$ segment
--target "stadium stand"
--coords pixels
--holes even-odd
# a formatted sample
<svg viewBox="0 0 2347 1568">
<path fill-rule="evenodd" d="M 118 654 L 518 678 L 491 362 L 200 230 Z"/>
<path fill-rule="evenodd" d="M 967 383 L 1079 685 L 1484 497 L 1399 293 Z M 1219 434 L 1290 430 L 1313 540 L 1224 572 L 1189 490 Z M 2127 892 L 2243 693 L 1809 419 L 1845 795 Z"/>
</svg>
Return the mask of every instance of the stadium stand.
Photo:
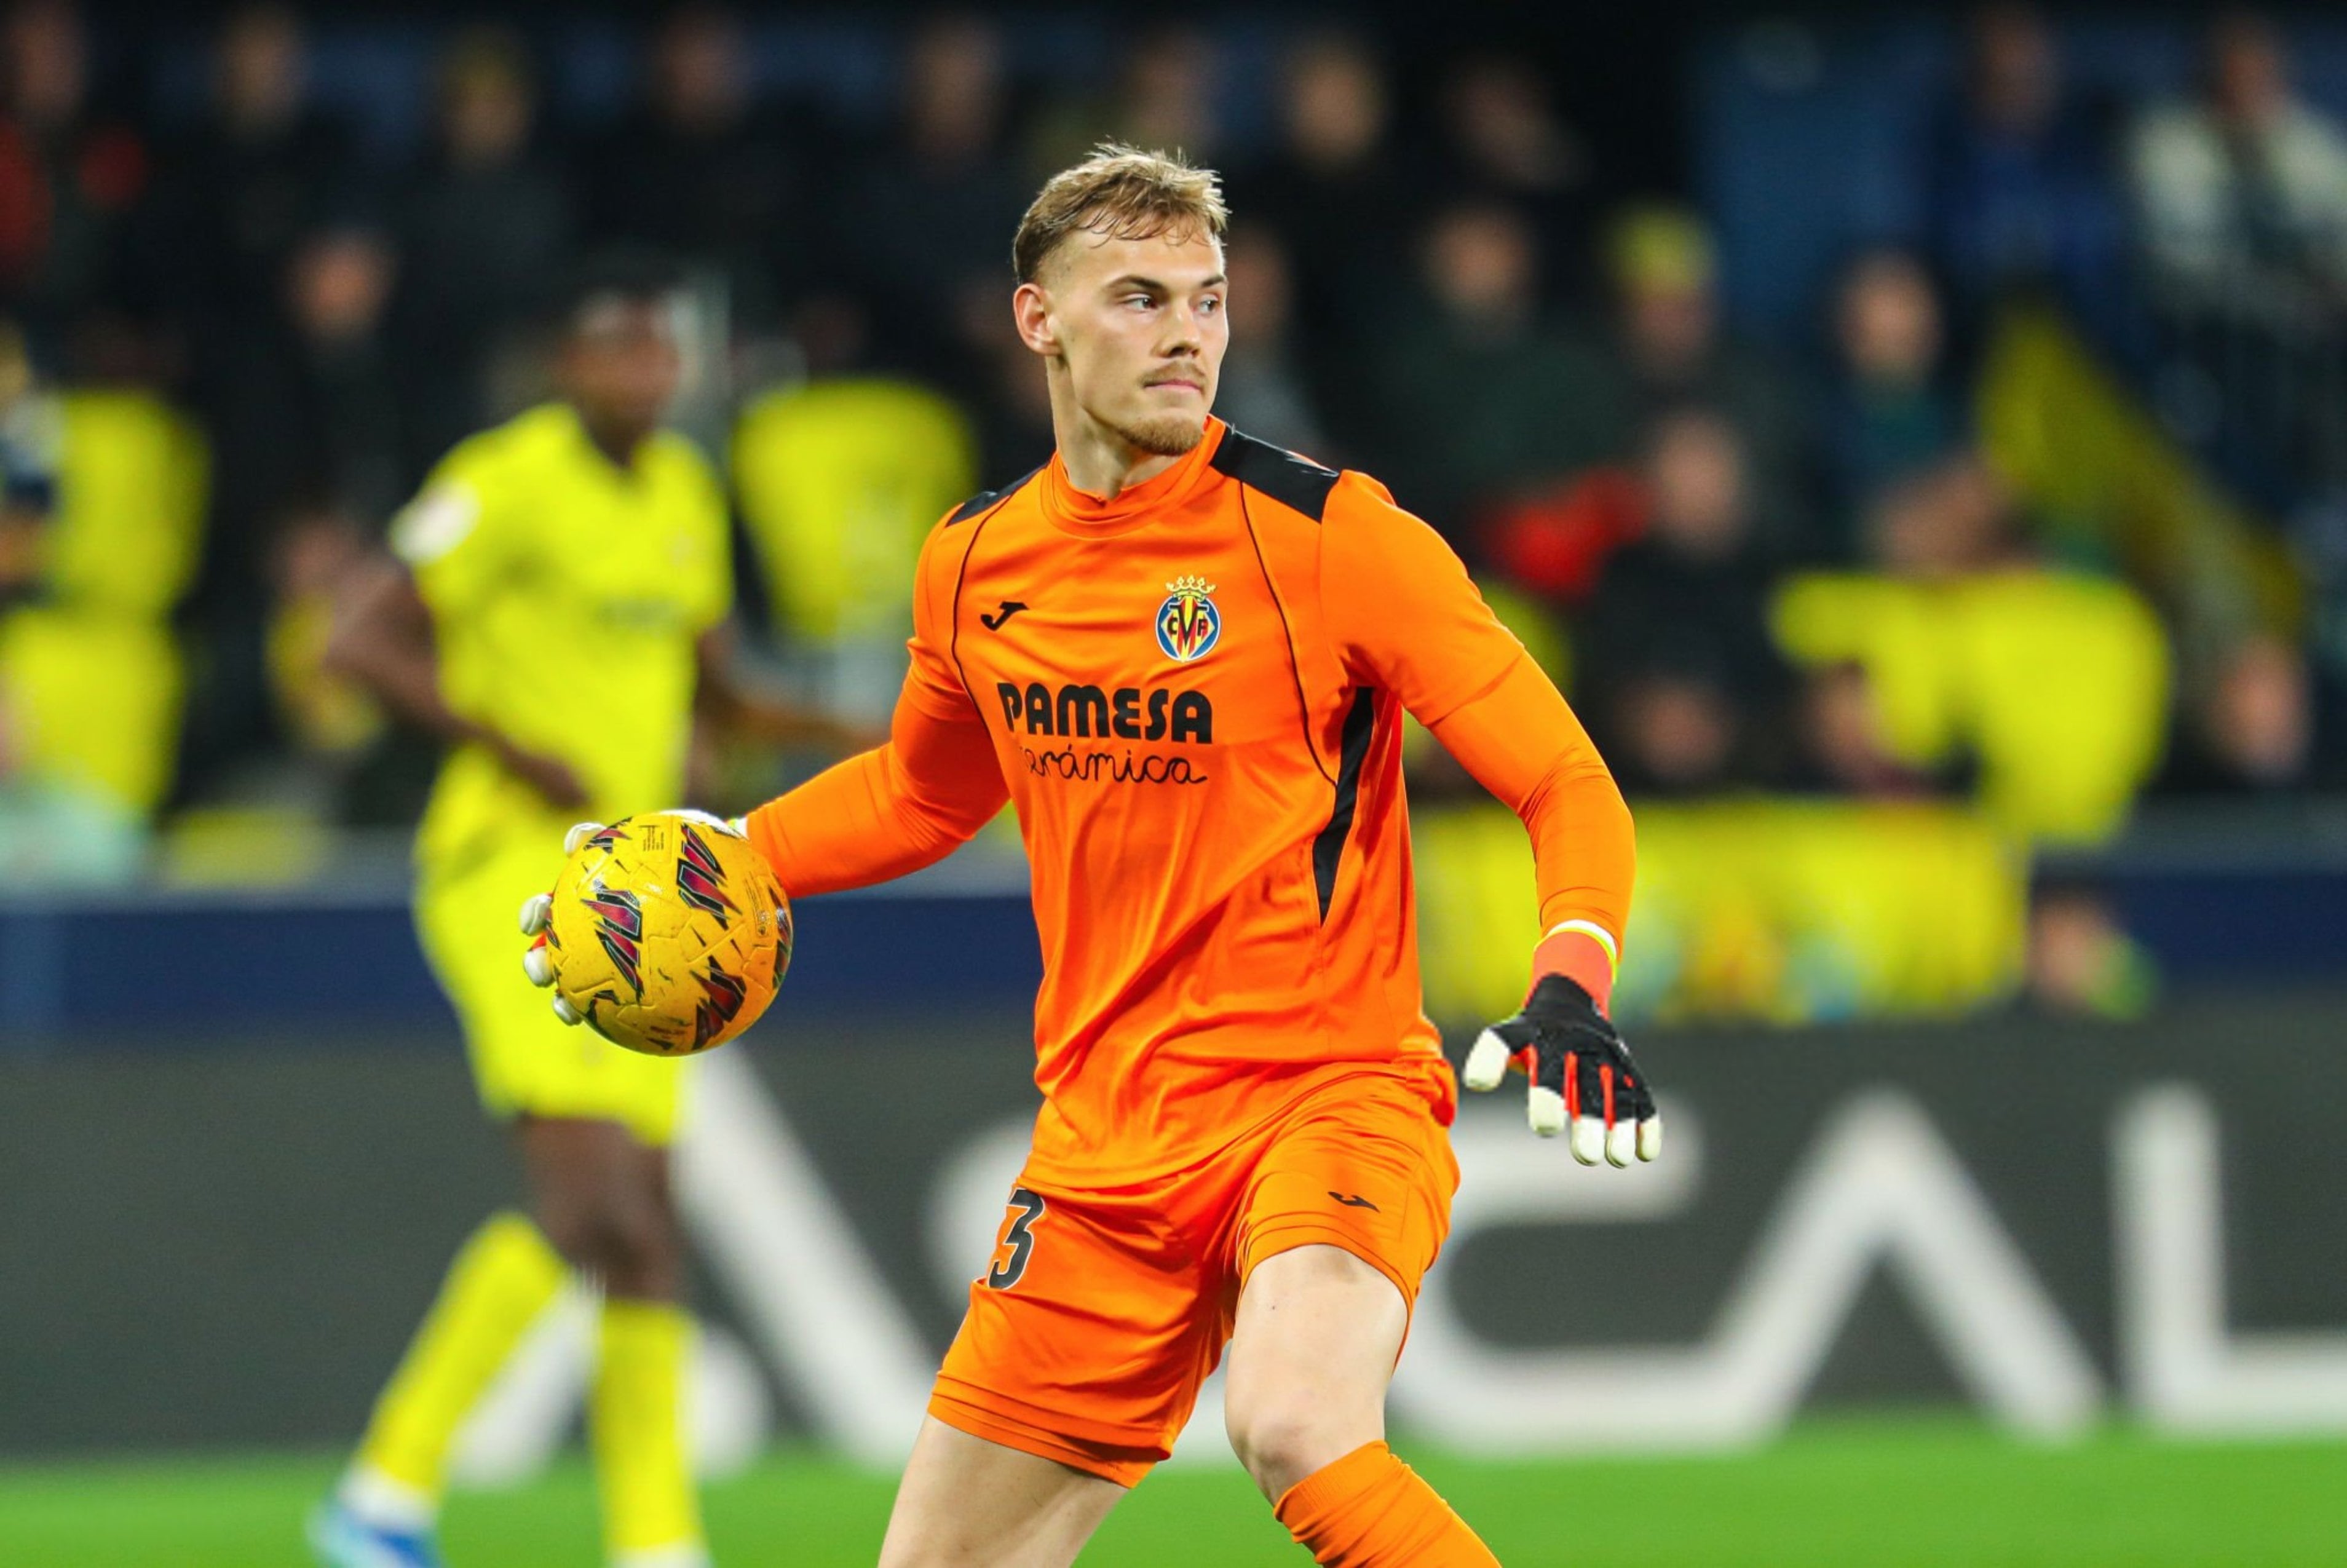
<svg viewBox="0 0 2347 1568">
<path fill-rule="evenodd" d="M 1017 476 L 1044 450 L 1031 366 L 1001 327 L 999 231 L 1052 156 L 1104 131 L 1178 141 L 1223 167 L 1239 218 L 1230 266 L 1242 291 L 1226 406 L 1260 434 L 1379 472 L 1450 537 L 1644 796 L 1695 815 L 1792 797 L 1804 846 L 1839 831 L 1895 860 L 1881 812 L 1923 808 L 2025 888 L 2037 853 L 2127 855 L 2137 802 L 2312 803 L 2347 776 L 2339 444 L 2334 243 L 2342 36 L 2333 25 L 2048 20 L 2024 8 L 1834 28 L 1721 27 L 1692 48 L 1687 166 L 1675 170 L 1586 116 L 1571 61 L 1385 29 L 1286 21 L 1129 48 L 1094 18 L 815 23 L 690 7 L 657 23 L 557 16 L 517 27 L 241 10 L 210 28 L 57 3 L 11 14 L 0 143 L 0 292 L 65 423 L 37 585 L 8 589 L 5 863 L 30 876 L 125 881 L 148 863 L 296 877 L 332 861 L 334 834 L 410 823 L 430 760 L 319 665 L 337 596 L 422 472 L 453 439 L 543 392 L 536 279 L 608 241 L 655 241 L 689 264 L 700 340 L 684 424 L 729 461 L 743 569 L 770 667 L 867 722 L 890 687 L 911 543 L 958 497 Z M 2024 923 L 2002 918 L 2003 957 L 1882 1001 L 1902 962 L 1852 949 L 1812 1002 L 1757 983 L 1688 984 L 1764 1015 L 2003 997 L 2024 973 Z M 1429 879 L 1481 885 L 1471 797 L 1426 746 L 1414 750 Z M 2289 154 L 2267 231 L 2206 151 L 2232 134 Z M 766 755 L 710 774 L 736 806 L 807 762 Z M 77 812 L 112 852 L 43 856 L 56 811 Z M 1818 948 L 1771 893 L 1747 913 L 1787 952 Z M 2287 324 L 2220 305 L 2248 296 L 2294 301 Z M 180 850 L 231 822 L 241 847 Z"/>
</svg>

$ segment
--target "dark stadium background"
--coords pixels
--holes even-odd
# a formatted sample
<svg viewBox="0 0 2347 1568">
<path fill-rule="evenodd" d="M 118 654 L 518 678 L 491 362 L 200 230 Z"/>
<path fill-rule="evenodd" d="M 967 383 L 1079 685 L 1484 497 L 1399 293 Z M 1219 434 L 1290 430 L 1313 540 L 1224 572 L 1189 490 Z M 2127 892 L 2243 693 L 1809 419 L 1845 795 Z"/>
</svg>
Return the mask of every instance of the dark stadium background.
<svg viewBox="0 0 2347 1568">
<path fill-rule="evenodd" d="M 1103 134 L 1178 143 L 1229 177 L 1237 335 L 1225 408 L 1253 432 L 1379 475 L 1447 534 L 1604 743 L 1640 810 L 1643 884 L 1620 1005 L 1676 1129 L 1664 1168 L 1593 1179 L 1488 1105 L 1462 1121 L 1460 1225 L 1396 1389 L 1399 1430 L 1514 1563 L 2335 1562 L 2347 1418 L 2347 1173 L 2334 1131 L 2347 1075 L 2347 23 L 2323 10 L 1715 5 L 839 9 L 12 6 L 0 44 L 0 1564 L 280 1563 L 455 1243 L 514 1180 L 407 923 L 405 841 L 434 759 L 320 667 L 337 591 L 445 446 L 544 393 L 540 310 L 571 261 L 609 241 L 656 241 L 685 264 L 703 349 L 679 417 L 736 481 L 738 579 L 762 679 L 861 719 L 894 691 L 910 541 L 945 507 L 1044 457 L 1029 365 L 1002 332 L 1009 228 L 1040 173 Z M 720 1560 L 866 1561 L 890 1463 L 1017 1162 L 1036 952 L 1015 836 L 998 833 L 903 887 L 805 905 L 797 966 L 771 1020 L 719 1060 L 685 1184 L 711 1349 L 702 1385 Z M 1521 829 L 1428 748 L 1411 775 L 1430 1005 L 1452 1042 L 1514 999 L 1532 915 Z M 457 1562 L 586 1562 L 572 1323 L 551 1323 L 474 1438 L 450 1534 Z M 1205 1420 L 1087 1561 L 1283 1562 Z M 2295 140 L 2285 190 L 2207 108 L 2212 39 Z M 826 760 L 712 745 L 695 758 L 699 802 L 739 810 Z M 664 56 L 740 89 L 705 140 L 666 135 L 646 95 Z M 920 63 L 972 113 L 913 128 Z M 230 130 L 221 65 L 240 37 L 252 132 Z M 1295 150 L 1302 78 L 1335 154 Z M 447 106 L 463 101 L 475 162 L 445 154 Z"/>
</svg>

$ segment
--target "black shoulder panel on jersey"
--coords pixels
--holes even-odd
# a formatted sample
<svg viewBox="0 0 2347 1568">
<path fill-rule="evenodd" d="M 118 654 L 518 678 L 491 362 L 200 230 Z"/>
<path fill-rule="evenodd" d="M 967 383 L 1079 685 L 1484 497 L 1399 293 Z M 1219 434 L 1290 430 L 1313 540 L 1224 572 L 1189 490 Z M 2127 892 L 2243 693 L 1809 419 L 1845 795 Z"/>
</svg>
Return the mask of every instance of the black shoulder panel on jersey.
<svg viewBox="0 0 2347 1568">
<path fill-rule="evenodd" d="M 1322 519 L 1328 496 L 1341 476 L 1294 453 L 1232 429 L 1226 432 L 1212 463 L 1216 470 L 1317 521 Z"/>
<path fill-rule="evenodd" d="M 949 527 L 977 517 L 1014 494 L 1036 477 L 1043 469 L 1040 465 L 1017 480 L 996 490 L 980 493 L 966 501 L 948 517 L 945 526 Z"/>
</svg>

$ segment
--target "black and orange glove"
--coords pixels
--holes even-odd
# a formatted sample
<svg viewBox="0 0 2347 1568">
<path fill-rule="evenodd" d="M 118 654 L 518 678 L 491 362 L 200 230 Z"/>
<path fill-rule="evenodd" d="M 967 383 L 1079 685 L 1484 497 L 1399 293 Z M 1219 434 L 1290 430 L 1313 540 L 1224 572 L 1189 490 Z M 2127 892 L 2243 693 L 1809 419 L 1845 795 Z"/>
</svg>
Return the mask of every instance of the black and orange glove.
<svg viewBox="0 0 2347 1568">
<path fill-rule="evenodd" d="M 1657 1158 L 1663 1130 L 1649 1084 L 1619 1034 L 1583 985 L 1565 975 L 1542 975 L 1518 1015 L 1483 1030 L 1471 1048 L 1461 1078 L 1471 1091 L 1496 1089 L 1512 1065 L 1529 1077 L 1528 1118 L 1534 1132 L 1552 1137 L 1570 1123 L 1572 1153 L 1583 1165 L 1595 1165 L 1601 1158 L 1618 1168 Z"/>
<path fill-rule="evenodd" d="M 518 917 L 521 933 L 531 939 L 523 955 L 523 969 L 530 983 L 540 988 L 552 988 L 556 978 L 547 934 L 551 919 L 553 894 L 532 895 L 522 906 Z M 592 821 L 575 824 L 566 834 L 562 849 L 566 860 L 593 835 L 602 831 L 605 825 Z M 582 1017 L 559 992 L 550 997 L 552 1010 L 564 1024 L 575 1026 L 584 1021 Z"/>
</svg>

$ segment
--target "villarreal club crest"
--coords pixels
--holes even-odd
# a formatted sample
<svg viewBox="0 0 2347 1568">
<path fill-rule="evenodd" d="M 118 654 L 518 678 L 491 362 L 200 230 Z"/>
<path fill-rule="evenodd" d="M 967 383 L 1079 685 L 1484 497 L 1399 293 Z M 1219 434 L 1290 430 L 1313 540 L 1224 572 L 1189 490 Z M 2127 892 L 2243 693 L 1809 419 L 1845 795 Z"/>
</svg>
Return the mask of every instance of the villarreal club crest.
<svg viewBox="0 0 2347 1568">
<path fill-rule="evenodd" d="M 1220 612 L 1211 597 L 1215 587 L 1198 576 L 1184 576 L 1167 584 L 1168 594 L 1156 611 L 1154 626 L 1157 644 L 1167 657 L 1180 663 L 1193 662 L 1209 653 L 1218 641 L 1222 627 Z"/>
</svg>

